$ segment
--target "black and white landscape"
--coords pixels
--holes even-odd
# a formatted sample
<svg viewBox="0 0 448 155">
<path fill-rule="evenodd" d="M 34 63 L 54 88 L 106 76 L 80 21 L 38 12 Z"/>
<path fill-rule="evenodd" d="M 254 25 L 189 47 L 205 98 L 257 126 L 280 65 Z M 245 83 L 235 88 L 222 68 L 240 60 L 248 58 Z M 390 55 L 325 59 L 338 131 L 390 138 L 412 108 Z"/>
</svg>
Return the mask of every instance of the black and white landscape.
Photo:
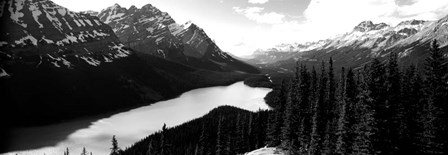
<svg viewBox="0 0 448 155">
<path fill-rule="evenodd" d="M 0 111 L 1 129 L 0 155 L 67 155 L 71 154 L 150 155 L 256 155 L 269 154 L 288 155 L 317 154 L 448 154 L 448 2 L 441 0 L 396 0 L 392 1 L 370 0 L 362 1 L 340 0 L 246 0 L 239 1 L 221 0 L 197 0 L 193 1 L 163 0 L 110 1 L 90 0 L 69 1 L 61 0 L 2 0 L 0 4 Z"/>
</svg>

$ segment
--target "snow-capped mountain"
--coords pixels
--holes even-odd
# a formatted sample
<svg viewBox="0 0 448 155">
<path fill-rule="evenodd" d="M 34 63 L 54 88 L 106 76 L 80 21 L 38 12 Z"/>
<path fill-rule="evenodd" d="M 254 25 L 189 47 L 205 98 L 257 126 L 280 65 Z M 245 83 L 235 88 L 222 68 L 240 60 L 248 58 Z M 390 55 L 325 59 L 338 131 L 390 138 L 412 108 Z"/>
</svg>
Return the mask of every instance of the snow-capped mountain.
<svg viewBox="0 0 448 155">
<path fill-rule="evenodd" d="M 91 10 L 87 10 L 89 11 L 81 11 L 78 13 L 87 14 L 88 14 L 92 16 L 96 16 L 100 13 L 99 12 Z"/>
<path fill-rule="evenodd" d="M 116 4 L 101 11 L 98 16 L 103 22 L 111 26 L 116 34 L 123 43 L 141 53 L 156 55 L 160 57 L 179 62 L 191 66 L 221 71 L 232 71 L 257 72 L 255 68 L 237 60 L 221 50 L 207 35 L 204 30 L 200 28 L 192 22 L 188 22 L 182 25 L 176 23 L 168 13 L 161 11 L 149 3 L 141 8 L 137 8 L 133 5 L 128 9 Z"/>
<path fill-rule="evenodd" d="M 374 51 L 378 51 L 386 49 L 395 45 L 395 43 L 399 41 L 407 38 L 421 31 L 426 26 L 432 22 L 417 20 L 412 20 L 410 21 L 405 21 L 400 23 L 394 27 L 388 25 L 384 23 L 374 24 L 370 21 L 365 21 L 361 23 L 353 29 L 353 31 L 332 39 L 326 45 L 321 47 L 321 49 L 336 48 L 348 47 L 367 48 L 371 49 Z"/>
<path fill-rule="evenodd" d="M 73 67 L 73 63 L 66 59 L 69 57 L 76 57 L 91 65 L 96 66 L 102 63 L 107 63 L 119 58 L 126 57 L 131 53 L 127 50 L 123 49 L 123 46 L 108 25 L 103 23 L 96 17 L 85 14 L 79 14 L 68 10 L 48 0 L 10 0 L 8 1 L 3 1 L 3 8 L 1 8 L 0 21 L 5 28 L 0 30 L 0 53 L 3 57 L 22 61 L 26 61 L 30 63 L 35 63 L 37 68 L 44 60 L 52 63 L 54 67 L 62 67 L 69 68 Z M 35 56 L 37 60 L 25 60 L 22 58 Z M 101 52 L 101 56 L 95 55 Z"/>
<path fill-rule="evenodd" d="M 286 60 L 297 54 L 299 52 L 310 51 L 319 48 L 328 43 L 328 40 L 319 40 L 321 41 L 313 42 L 309 42 L 302 44 L 297 43 L 287 44 L 282 44 L 275 46 L 277 47 L 266 49 L 267 50 L 260 49 L 256 50 L 252 55 L 244 57 L 245 61 L 251 64 L 267 64 L 274 63 L 280 61 Z"/>
<path fill-rule="evenodd" d="M 264 67 L 273 67 L 292 68 L 296 61 L 318 64 L 322 60 L 326 60 L 333 57 L 337 63 L 343 64 L 355 67 L 363 64 L 372 58 L 383 58 L 387 56 L 389 52 L 398 52 L 400 57 L 404 63 L 418 63 L 425 58 L 425 52 L 431 40 L 437 39 L 443 49 L 448 46 L 448 15 L 440 20 L 434 21 L 411 20 L 401 22 L 395 26 L 391 26 L 384 23 L 380 23 L 376 24 L 370 21 L 364 21 L 354 27 L 352 31 L 329 39 L 303 44 L 289 44 L 290 48 L 285 49 L 280 48 L 276 48 L 265 50 L 260 50 L 254 53 L 248 61 L 252 64 L 258 64 Z M 277 56 L 282 54 L 284 57 Z M 265 60 L 270 57 L 269 61 Z"/>
</svg>

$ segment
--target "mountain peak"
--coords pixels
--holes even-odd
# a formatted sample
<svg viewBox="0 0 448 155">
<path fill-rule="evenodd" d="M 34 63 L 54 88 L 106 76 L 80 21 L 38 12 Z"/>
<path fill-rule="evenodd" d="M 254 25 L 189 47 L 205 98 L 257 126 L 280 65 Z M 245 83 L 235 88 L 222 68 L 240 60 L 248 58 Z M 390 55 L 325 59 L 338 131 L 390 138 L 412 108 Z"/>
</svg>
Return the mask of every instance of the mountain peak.
<svg viewBox="0 0 448 155">
<path fill-rule="evenodd" d="M 185 23 L 183 25 L 184 28 L 189 28 L 191 26 L 195 26 L 195 24 L 190 20 Z"/>
<path fill-rule="evenodd" d="M 155 8 L 155 7 L 148 3 L 148 4 L 145 5 L 141 8 L 142 10 L 147 9 L 151 9 Z"/>
<path fill-rule="evenodd" d="M 390 26 L 384 23 L 375 24 L 371 21 L 363 21 L 354 28 L 354 31 L 365 32 L 373 30 L 380 30 L 386 27 L 388 27 Z"/>
</svg>

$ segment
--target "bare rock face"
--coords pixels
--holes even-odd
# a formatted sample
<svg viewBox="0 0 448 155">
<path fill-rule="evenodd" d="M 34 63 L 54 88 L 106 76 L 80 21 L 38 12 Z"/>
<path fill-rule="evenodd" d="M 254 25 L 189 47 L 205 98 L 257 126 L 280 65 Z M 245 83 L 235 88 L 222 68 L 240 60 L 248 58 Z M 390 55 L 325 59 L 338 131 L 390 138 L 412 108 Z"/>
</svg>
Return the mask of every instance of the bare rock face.
<svg viewBox="0 0 448 155">
<path fill-rule="evenodd" d="M 205 31 L 193 23 L 189 22 L 182 25 L 176 23 L 168 13 L 161 11 L 149 3 L 141 8 L 137 8 L 133 5 L 128 9 L 117 4 L 102 10 L 98 15 L 99 19 L 105 23 L 111 26 L 121 42 L 127 46 L 139 52 L 158 56 L 166 59 L 171 60 L 195 67 L 217 71 L 238 71 L 256 73 L 258 70 L 234 58 L 221 50 L 205 32 Z"/>
</svg>

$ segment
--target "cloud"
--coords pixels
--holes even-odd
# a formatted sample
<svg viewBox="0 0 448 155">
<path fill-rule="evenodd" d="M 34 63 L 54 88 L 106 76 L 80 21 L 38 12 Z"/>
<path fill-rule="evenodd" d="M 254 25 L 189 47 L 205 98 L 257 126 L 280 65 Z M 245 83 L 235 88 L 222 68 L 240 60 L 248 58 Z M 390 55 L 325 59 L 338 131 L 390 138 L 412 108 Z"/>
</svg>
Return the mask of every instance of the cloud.
<svg viewBox="0 0 448 155">
<path fill-rule="evenodd" d="M 353 27 L 362 21 L 366 20 L 370 20 L 377 23 L 380 22 L 384 22 L 391 25 L 395 25 L 402 21 L 414 19 L 427 20 L 436 20 L 448 14 L 448 1 L 444 0 L 411 0 L 404 5 L 402 0 L 398 1 L 386 0 L 340 0 L 336 1 L 332 0 L 312 0 L 307 8 L 304 12 L 305 21 L 299 26 L 303 29 L 308 30 L 303 32 L 303 36 L 307 36 L 308 39 L 322 39 L 346 32 L 351 31 Z"/>
<path fill-rule="evenodd" d="M 448 15 L 448 1 L 444 0 L 355 0 L 312 0 L 303 13 L 303 17 L 299 18 L 289 18 L 279 10 L 279 12 L 265 12 L 264 8 L 256 7 L 249 7 L 245 8 L 233 7 L 234 11 L 245 16 L 250 20 L 269 25 L 268 27 L 258 27 L 250 30 L 239 32 L 237 36 L 233 35 L 232 38 L 233 44 L 228 44 L 226 49 L 235 53 L 242 52 L 238 55 L 246 55 L 254 51 L 259 48 L 266 49 L 282 43 L 286 43 L 316 41 L 322 39 L 326 39 L 352 31 L 354 27 L 363 21 L 370 20 L 375 23 L 384 22 L 393 26 L 402 21 L 415 19 L 420 20 L 436 20 Z M 246 44 L 239 46 L 234 46 L 242 41 Z"/>
<path fill-rule="evenodd" d="M 233 7 L 233 9 L 236 13 L 241 14 L 245 16 L 249 19 L 258 23 L 265 24 L 278 24 L 283 23 L 283 19 L 285 18 L 285 15 L 279 13 L 273 12 L 263 13 L 264 8 L 258 7 L 246 7 L 248 8 Z"/>
<path fill-rule="evenodd" d="M 248 2 L 252 4 L 264 4 L 268 2 L 270 0 L 249 0 Z"/>
</svg>

